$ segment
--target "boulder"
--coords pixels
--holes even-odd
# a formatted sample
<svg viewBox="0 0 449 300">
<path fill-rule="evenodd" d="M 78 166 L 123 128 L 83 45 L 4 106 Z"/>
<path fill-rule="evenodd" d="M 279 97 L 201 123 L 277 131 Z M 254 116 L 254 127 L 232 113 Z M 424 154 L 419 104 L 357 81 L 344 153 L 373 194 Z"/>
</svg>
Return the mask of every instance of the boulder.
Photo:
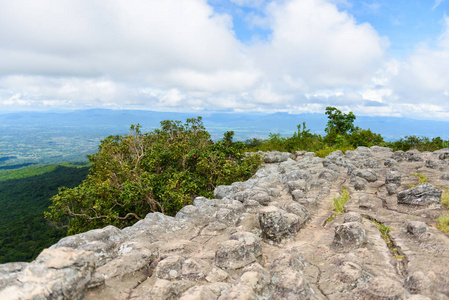
<svg viewBox="0 0 449 300">
<path fill-rule="evenodd" d="M 256 257 L 253 251 L 254 247 L 249 246 L 243 241 L 233 240 L 229 240 L 219 244 L 217 249 L 215 253 L 215 264 L 219 267 L 225 269 L 238 269 L 246 266 L 256 261 Z"/>
<path fill-rule="evenodd" d="M 435 187 L 428 183 L 422 183 L 417 186 L 401 192 L 397 193 L 397 202 L 400 204 L 423 205 L 426 205 L 434 203 L 439 203 L 442 195 L 442 190 Z"/>
<path fill-rule="evenodd" d="M 290 236 L 298 231 L 307 219 L 306 214 L 299 216 L 285 211 L 277 207 L 273 206 L 263 207 L 259 212 L 259 219 L 260 227 L 262 231 L 263 238 L 271 240 L 276 242 L 280 242 L 281 240 Z"/>
<path fill-rule="evenodd" d="M 343 224 L 342 224 L 335 227 L 335 232 L 334 236 L 333 245 L 338 251 L 344 252 L 353 250 L 358 248 L 366 244 L 367 240 L 367 236 L 365 228 L 358 222 L 348 222 Z"/>
<path fill-rule="evenodd" d="M 95 264 L 94 261 L 94 253 L 90 251 L 80 250 L 76 250 L 65 247 L 60 247 L 56 249 L 46 249 L 17 276 L 17 281 L 0 291 L 0 299 L 4 300 L 13 299 L 83 299 L 87 286 L 91 279 Z"/>
</svg>

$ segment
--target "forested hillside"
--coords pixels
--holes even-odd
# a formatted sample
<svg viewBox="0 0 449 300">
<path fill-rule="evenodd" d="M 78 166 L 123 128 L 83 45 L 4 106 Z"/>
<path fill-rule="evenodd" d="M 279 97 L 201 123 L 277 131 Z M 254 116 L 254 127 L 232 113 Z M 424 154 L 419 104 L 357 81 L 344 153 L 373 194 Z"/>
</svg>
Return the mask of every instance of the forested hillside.
<svg viewBox="0 0 449 300">
<path fill-rule="evenodd" d="M 89 167 L 68 167 L 59 165 L 55 167 L 46 167 L 52 171 L 35 176 L 23 178 L 0 181 L 0 263 L 20 261 L 29 261 L 36 257 L 42 250 L 43 248 L 48 247 L 58 241 L 61 237 L 65 236 L 65 230 L 59 229 L 53 226 L 44 218 L 43 211 L 47 209 L 51 202 L 50 198 L 58 192 L 58 188 L 62 186 L 69 187 L 73 187 L 79 185 L 83 179 L 87 176 Z M 24 173 L 24 169 L 16 171 Z"/>
</svg>

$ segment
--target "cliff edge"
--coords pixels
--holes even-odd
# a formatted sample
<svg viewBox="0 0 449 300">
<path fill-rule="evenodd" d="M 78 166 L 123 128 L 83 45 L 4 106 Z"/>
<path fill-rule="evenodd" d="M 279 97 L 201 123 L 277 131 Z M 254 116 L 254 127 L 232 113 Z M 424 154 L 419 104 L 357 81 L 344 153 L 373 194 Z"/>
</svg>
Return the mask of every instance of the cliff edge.
<svg viewBox="0 0 449 300">
<path fill-rule="evenodd" d="M 449 149 L 421 153 L 417 151 L 402 152 L 376 146 L 370 148 L 360 147 L 353 151 L 336 151 L 323 159 L 306 152 L 289 153 L 269 152 L 262 154 L 266 162 L 250 180 L 216 188 L 213 199 L 198 197 L 193 204 L 182 208 L 174 218 L 153 212 L 134 225 L 121 230 L 111 226 L 67 237 L 42 252 L 36 260 L 30 263 L 12 263 L 0 265 L 0 299 L 286 299 L 449 299 L 449 237 L 436 228 L 436 219 L 447 211 L 440 203 L 444 189 L 449 187 Z M 336 214 L 333 207 L 334 200 L 339 197 L 347 201 L 342 214 Z M 343 186 L 348 195 L 341 195 Z"/>
</svg>

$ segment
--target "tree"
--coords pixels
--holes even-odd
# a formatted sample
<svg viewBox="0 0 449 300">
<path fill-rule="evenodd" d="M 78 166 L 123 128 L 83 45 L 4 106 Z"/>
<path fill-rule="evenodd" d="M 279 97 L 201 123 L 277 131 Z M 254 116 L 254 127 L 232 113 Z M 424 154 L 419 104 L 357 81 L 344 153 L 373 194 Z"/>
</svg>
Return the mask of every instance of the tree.
<svg viewBox="0 0 449 300">
<path fill-rule="evenodd" d="M 347 114 L 342 113 L 341 111 L 334 107 L 326 107 L 326 111 L 325 113 L 328 117 L 329 120 L 325 129 L 328 134 L 334 133 L 337 135 L 344 135 L 351 132 L 355 129 L 354 124 L 356 117 L 351 111 Z"/>
<path fill-rule="evenodd" d="M 243 142 L 232 143 L 233 132 L 226 132 L 223 140 L 215 143 L 210 140 L 210 136 L 203 126 L 201 118 L 196 119 L 189 119 L 183 124 L 179 121 L 162 121 L 160 127 L 151 132 L 143 133 L 139 125 L 132 125 L 129 135 L 109 136 L 101 142 L 98 152 L 88 157 L 92 164 L 88 177 L 82 184 L 72 189 L 62 189 L 52 199 L 52 205 L 46 216 L 54 221 L 67 224 L 69 235 L 108 225 L 114 225 L 121 228 L 131 225 L 144 217 L 147 213 L 158 211 L 172 215 L 185 205 L 191 204 L 196 196 L 212 197 L 216 186 L 248 179 L 262 163 L 259 156 L 246 157 L 242 152 Z"/>
</svg>

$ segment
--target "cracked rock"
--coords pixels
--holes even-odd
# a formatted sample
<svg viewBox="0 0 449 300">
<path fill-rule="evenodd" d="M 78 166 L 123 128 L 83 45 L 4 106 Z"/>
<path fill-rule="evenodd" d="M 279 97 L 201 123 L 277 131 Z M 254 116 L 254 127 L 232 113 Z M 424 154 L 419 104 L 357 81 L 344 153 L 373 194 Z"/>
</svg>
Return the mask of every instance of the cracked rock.
<svg viewBox="0 0 449 300">
<path fill-rule="evenodd" d="M 333 242 L 333 246 L 340 251 L 348 251 L 356 249 L 364 245 L 367 241 L 367 237 L 366 232 L 363 226 L 358 222 L 348 222 L 335 227 L 335 233 Z"/>
<path fill-rule="evenodd" d="M 423 205 L 427 205 L 433 203 L 439 203 L 441 198 L 442 192 L 440 189 L 436 188 L 430 184 L 426 183 L 422 183 L 417 186 L 407 190 L 397 193 L 397 199 L 398 203 L 402 204 Z"/>
<path fill-rule="evenodd" d="M 256 261 L 256 257 L 253 251 L 254 247 L 249 246 L 242 241 L 234 240 L 228 240 L 218 245 L 215 255 L 215 264 L 220 267 L 224 269 L 238 269 Z"/>
</svg>

